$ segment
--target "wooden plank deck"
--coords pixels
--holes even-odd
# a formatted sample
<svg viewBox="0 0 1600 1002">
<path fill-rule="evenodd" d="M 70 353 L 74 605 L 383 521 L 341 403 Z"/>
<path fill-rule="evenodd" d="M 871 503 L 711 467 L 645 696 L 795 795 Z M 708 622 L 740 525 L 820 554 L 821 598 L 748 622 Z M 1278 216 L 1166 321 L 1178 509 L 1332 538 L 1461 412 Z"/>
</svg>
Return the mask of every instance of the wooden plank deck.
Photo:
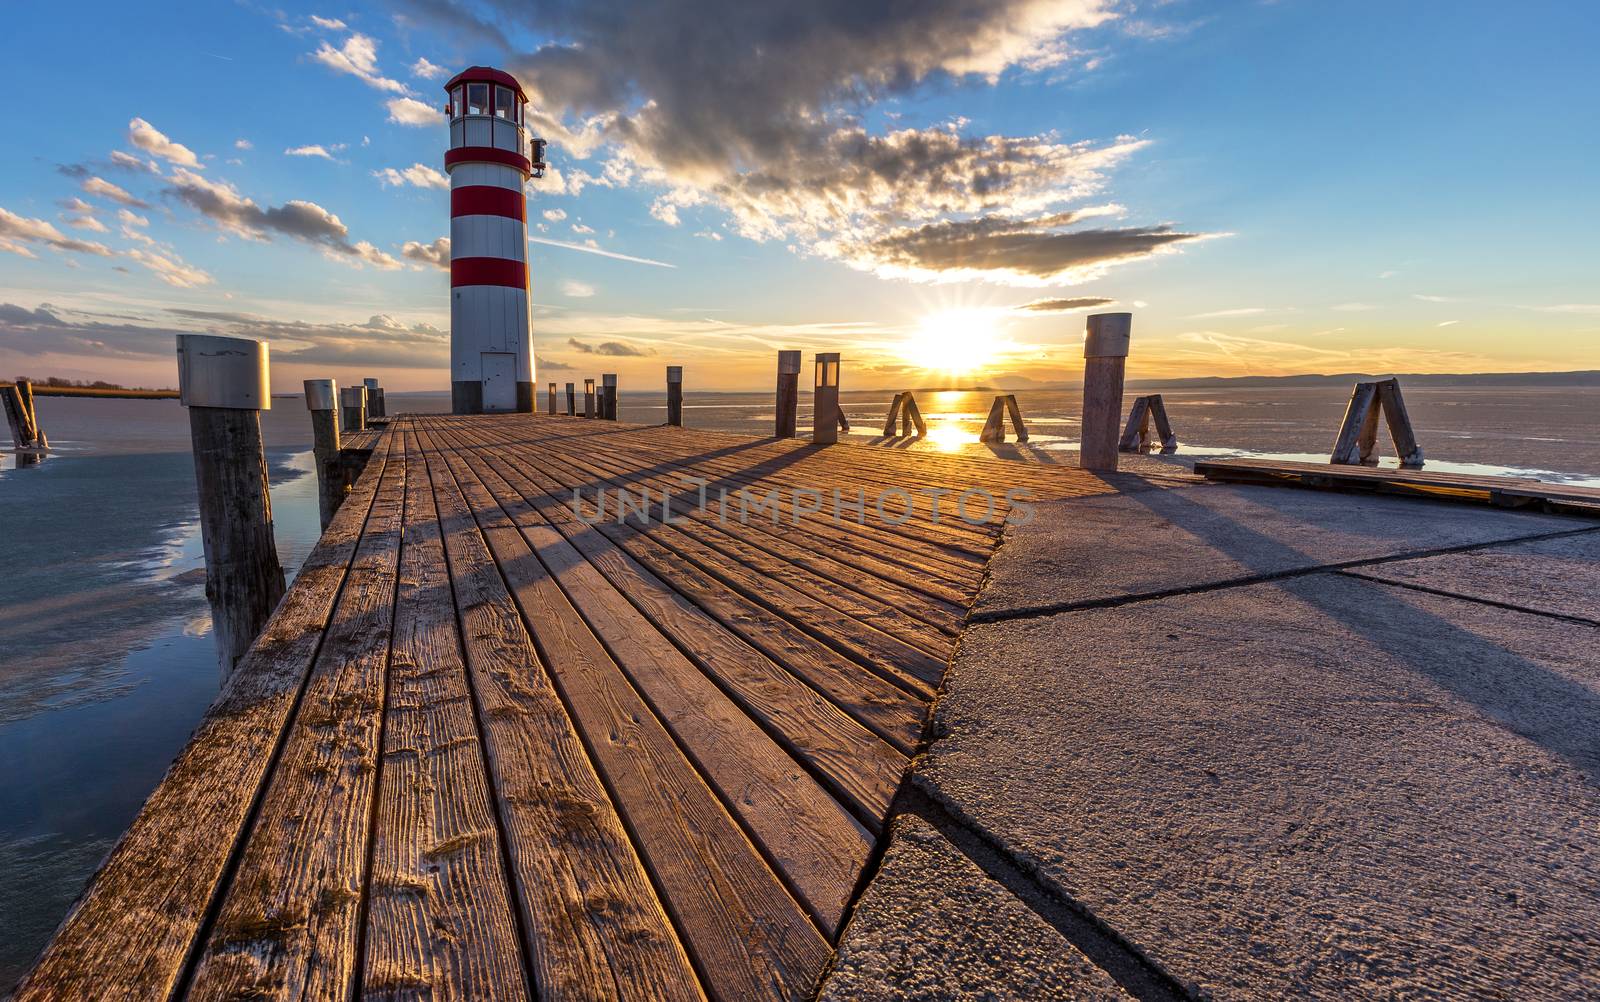
<svg viewBox="0 0 1600 1002">
<path fill-rule="evenodd" d="M 1346 490 L 1368 491 L 1488 504 L 1508 508 L 1531 507 L 1540 510 L 1600 516 L 1600 488 L 1545 482 L 1534 479 L 1457 474 L 1436 471 L 1309 463 L 1254 459 L 1233 459 L 1197 462 L 1194 471 L 1210 480 Z"/>
<path fill-rule="evenodd" d="M 933 454 L 841 447 L 537 415 L 394 417 L 374 439 L 367 467 L 265 630 L 17 993 L 17 998 L 395 998 L 794 999 L 810 997 L 840 933 L 1001 528 L 1006 490 L 1022 488 L 1036 500 L 1109 492 L 1106 482 L 1080 470 Z M 617 520 L 614 492 L 596 523 L 598 487 L 651 493 L 650 512 Z M 956 497 L 975 487 L 1002 501 L 988 525 L 957 519 Z M 833 491 L 848 506 L 865 497 L 866 523 L 831 520 Z M 741 520 L 741 490 L 782 507 Z M 917 496 L 915 511 L 892 499 L 879 518 L 874 499 L 887 489 Z M 941 519 L 931 517 L 927 489 L 943 490 Z M 789 511 L 822 506 L 793 526 Z"/>
</svg>

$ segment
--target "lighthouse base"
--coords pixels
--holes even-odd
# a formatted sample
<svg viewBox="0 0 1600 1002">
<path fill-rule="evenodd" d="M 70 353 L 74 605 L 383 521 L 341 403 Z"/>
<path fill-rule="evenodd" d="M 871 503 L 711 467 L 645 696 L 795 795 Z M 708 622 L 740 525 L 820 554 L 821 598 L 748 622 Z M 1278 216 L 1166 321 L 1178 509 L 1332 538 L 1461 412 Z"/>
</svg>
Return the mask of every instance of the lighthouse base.
<svg viewBox="0 0 1600 1002">
<path fill-rule="evenodd" d="M 485 413 L 482 381 L 452 381 L 452 414 L 478 414 Z M 534 383 L 526 381 L 517 381 L 515 393 L 515 412 L 531 413 L 535 410 L 534 397 Z"/>
</svg>

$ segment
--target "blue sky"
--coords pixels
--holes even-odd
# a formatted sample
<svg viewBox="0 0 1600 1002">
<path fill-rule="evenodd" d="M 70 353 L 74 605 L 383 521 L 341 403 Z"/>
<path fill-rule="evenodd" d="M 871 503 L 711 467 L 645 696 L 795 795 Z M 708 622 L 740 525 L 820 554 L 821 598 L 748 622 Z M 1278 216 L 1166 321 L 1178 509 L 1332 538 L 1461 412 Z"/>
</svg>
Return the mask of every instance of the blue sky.
<svg viewBox="0 0 1600 1002">
<path fill-rule="evenodd" d="M 474 62 L 516 71 L 535 99 L 554 172 L 528 193 L 531 249 L 540 382 L 618 370 L 626 385 L 655 386 L 664 365 L 682 363 L 701 388 L 765 387 L 777 347 L 846 351 L 857 386 L 924 385 L 951 367 L 988 382 L 1075 379 L 1084 312 L 1117 308 L 1135 313 L 1134 376 L 1348 371 L 1503 371 L 1600 368 L 1600 289 L 1595 288 L 1597 78 L 1585 57 L 1600 20 L 1591 4 L 930 0 L 920 3 L 586 0 L 417 0 L 405 4 L 276 8 L 243 3 L 36 5 L 9 23 L 0 74 L 10 101 L 11 155 L 0 159 L 0 372 L 171 385 L 173 331 L 204 330 L 269 338 L 281 387 L 311 376 L 379 376 L 396 388 L 444 388 L 449 311 L 439 239 L 448 234 L 441 82 Z"/>
</svg>

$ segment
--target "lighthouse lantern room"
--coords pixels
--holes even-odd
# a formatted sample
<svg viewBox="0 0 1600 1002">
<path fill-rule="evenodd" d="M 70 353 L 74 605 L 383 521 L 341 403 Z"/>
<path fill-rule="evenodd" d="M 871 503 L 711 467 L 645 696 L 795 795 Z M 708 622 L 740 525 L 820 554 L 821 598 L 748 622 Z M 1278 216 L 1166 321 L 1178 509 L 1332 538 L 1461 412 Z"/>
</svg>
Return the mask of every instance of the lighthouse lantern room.
<svg viewBox="0 0 1600 1002">
<path fill-rule="evenodd" d="M 451 141 L 444 161 L 451 187 L 451 371 L 453 412 L 459 414 L 533 410 L 534 365 L 530 333 L 530 291 L 527 249 L 525 181 L 543 175 L 543 140 L 529 138 L 525 120 L 526 96 L 516 79 L 502 70 L 473 66 L 461 72 L 446 84 Z"/>
</svg>

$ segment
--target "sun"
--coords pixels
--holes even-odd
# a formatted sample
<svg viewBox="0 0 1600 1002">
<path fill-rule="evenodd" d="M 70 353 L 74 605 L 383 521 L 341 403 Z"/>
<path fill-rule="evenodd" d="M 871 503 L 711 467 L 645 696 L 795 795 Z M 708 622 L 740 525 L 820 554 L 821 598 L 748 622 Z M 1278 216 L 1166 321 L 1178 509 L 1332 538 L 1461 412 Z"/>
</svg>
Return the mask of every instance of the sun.
<svg viewBox="0 0 1600 1002">
<path fill-rule="evenodd" d="M 982 369 L 992 361 L 996 350 L 997 335 L 992 310 L 960 309 L 939 312 L 923 317 L 901 345 L 901 353 L 906 362 L 927 370 L 953 375 L 969 374 Z"/>
</svg>

